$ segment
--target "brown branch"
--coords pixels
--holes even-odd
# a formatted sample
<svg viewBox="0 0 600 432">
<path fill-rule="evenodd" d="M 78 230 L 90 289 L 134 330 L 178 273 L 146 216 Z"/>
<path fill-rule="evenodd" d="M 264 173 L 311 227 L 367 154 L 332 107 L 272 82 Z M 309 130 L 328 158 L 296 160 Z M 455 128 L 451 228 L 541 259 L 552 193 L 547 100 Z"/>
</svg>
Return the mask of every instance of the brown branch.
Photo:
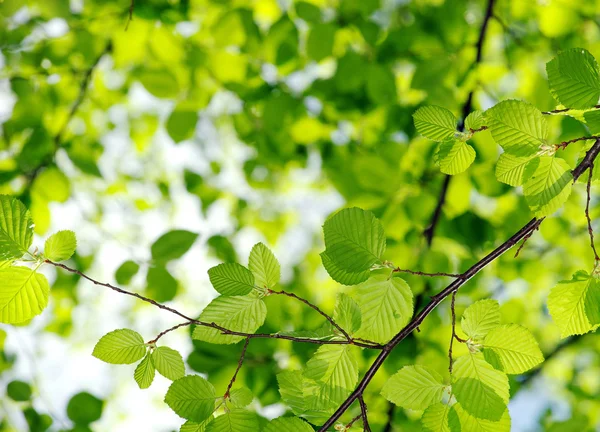
<svg viewBox="0 0 600 432">
<path fill-rule="evenodd" d="M 454 281 L 438 294 L 432 297 L 432 301 L 412 319 L 410 323 L 405 327 L 388 342 L 369 368 L 355 389 L 322 426 L 318 431 L 325 432 L 334 424 L 356 399 L 362 396 L 364 391 L 387 358 L 398 344 L 413 332 L 436 307 L 444 300 L 458 290 L 472 278 L 487 266 L 513 247 L 538 227 L 544 219 L 533 218 L 517 232 L 503 243 L 463 273 L 463 277 Z M 578 179 L 592 164 L 600 152 L 600 138 L 588 151 L 583 159 L 572 172 L 574 180 Z"/>
<path fill-rule="evenodd" d="M 362 414 L 358 414 L 358 415 L 354 417 L 351 421 L 344 426 L 344 430 L 349 430 L 354 424 L 357 421 L 361 418 Z"/>
<path fill-rule="evenodd" d="M 147 342 L 148 345 L 153 344 L 155 344 L 162 336 L 179 328 L 193 324 L 193 322 L 192 321 L 188 321 L 183 323 L 178 324 L 159 333 L 154 339 Z"/>
<path fill-rule="evenodd" d="M 557 109 L 549 111 L 546 111 L 542 112 L 542 114 L 547 115 L 558 114 L 567 112 L 572 110 L 572 108 L 566 108 L 564 109 Z M 596 105 L 592 108 L 596 109 L 600 108 L 600 105 Z"/>
<path fill-rule="evenodd" d="M 589 237 L 590 237 L 590 244 L 593 251 L 596 263 L 600 261 L 600 257 L 598 255 L 595 245 L 594 240 L 594 236 L 591 219 L 589 211 L 590 202 L 591 198 L 591 186 L 594 164 L 592 162 L 589 168 L 588 178 L 586 190 L 587 191 L 587 195 L 585 213 L 587 221 Z"/>
<path fill-rule="evenodd" d="M 564 141 L 558 144 L 555 144 L 555 148 L 558 150 L 559 149 L 565 149 L 569 144 L 580 141 L 589 140 L 596 140 L 600 138 L 600 136 L 596 136 L 592 135 L 594 136 L 589 136 L 581 137 L 566 141 Z"/>
<path fill-rule="evenodd" d="M 461 278 L 463 274 L 452 273 L 440 272 L 434 273 L 430 273 L 418 271 L 416 271 L 405 269 L 395 268 L 394 267 L 393 272 L 400 272 L 429 277 L 433 277 L 444 276 L 448 277 Z"/>
<path fill-rule="evenodd" d="M 226 391 L 224 395 L 224 399 L 228 399 L 230 396 L 230 392 L 233 385 L 241 368 L 242 367 L 247 350 L 250 341 L 250 337 L 246 338 L 246 339 L 244 344 L 242 350 L 237 366 L 237 367 L 227 387 Z"/>
<path fill-rule="evenodd" d="M 470 129 L 468 130 L 472 133 L 474 133 L 486 130 L 488 129 L 488 126 L 481 126 L 480 128 L 476 129 Z"/>
<path fill-rule="evenodd" d="M 368 412 L 366 404 L 362 395 L 362 393 L 358 398 L 361 409 L 361 413 L 363 424 L 363 430 L 366 432 L 371 432 L 371 429 L 368 420 L 367 412 Z"/>
<path fill-rule="evenodd" d="M 449 372 L 452 376 L 453 368 L 453 344 L 456 336 L 455 329 L 456 322 L 455 303 L 457 291 L 454 291 L 452 295 L 451 304 L 451 310 L 452 330 L 449 347 L 448 353 L 449 363 Z"/>
<path fill-rule="evenodd" d="M 539 224 L 541 224 L 541 220 L 540 220 L 537 227 L 533 230 L 526 236 L 524 238 L 521 244 L 518 248 L 514 256 L 514 258 L 517 258 L 527 242 L 532 235 L 534 231 L 538 229 L 539 228 Z"/>
<path fill-rule="evenodd" d="M 367 343 L 359 341 L 355 339 L 347 340 L 320 340 L 316 339 L 295 337 L 282 334 L 248 333 L 231 330 L 212 322 L 206 322 L 194 319 L 184 314 L 177 310 L 137 293 L 128 291 L 113 285 L 95 280 L 82 272 L 76 269 L 71 268 L 61 263 L 57 263 L 45 259 L 45 263 L 58 267 L 77 275 L 91 282 L 96 285 L 105 287 L 122 294 L 134 297 L 138 299 L 151 304 L 161 309 L 172 313 L 184 319 L 190 323 L 219 330 L 224 335 L 237 336 L 249 338 L 264 338 L 288 340 L 301 343 L 311 343 L 319 345 L 355 345 L 363 348 L 378 349 L 383 349 L 383 345 L 372 343 Z"/>
</svg>

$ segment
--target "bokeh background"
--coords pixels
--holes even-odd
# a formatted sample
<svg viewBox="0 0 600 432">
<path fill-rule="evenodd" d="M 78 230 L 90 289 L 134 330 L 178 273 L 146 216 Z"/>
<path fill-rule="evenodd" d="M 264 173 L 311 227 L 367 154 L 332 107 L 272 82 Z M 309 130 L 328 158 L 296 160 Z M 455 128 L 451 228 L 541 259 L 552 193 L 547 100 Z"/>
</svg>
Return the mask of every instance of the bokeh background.
<svg viewBox="0 0 600 432">
<path fill-rule="evenodd" d="M 515 232 L 532 216 L 519 190 L 497 182 L 493 174 L 499 150 L 486 131 L 473 137 L 478 157 L 468 171 L 452 178 L 441 218 L 430 247 L 423 236 L 433 214 L 444 178 L 434 163 L 435 144 L 416 135 L 410 115 L 422 104 L 439 104 L 459 115 L 471 92 L 473 109 L 485 109 L 506 98 L 525 99 L 543 110 L 554 109 L 543 66 L 562 48 L 583 47 L 600 57 L 600 0 L 496 0 L 478 64 L 474 59 L 488 0 L 135 0 L 79 0 L 0 0 L 0 193 L 18 196 L 31 210 L 36 226 L 36 246 L 57 229 L 74 229 L 80 243 L 71 264 L 101 281 L 116 282 L 196 316 L 215 295 L 205 270 L 225 260 L 246 263 L 249 250 L 259 240 L 271 246 L 281 263 L 284 285 L 331 312 L 336 294 L 344 289 L 328 277 L 317 254 L 323 249 L 321 226 L 328 214 L 341 207 L 353 205 L 372 210 L 382 221 L 389 239 L 386 257 L 401 267 L 432 272 L 461 272 Z M 140 391 L 132 378 L 134 366 L 108 366 L 90 355 L 96 342 L 106 332 L 127 326 L 149 339 L 178 322 L 169 314 L 64 273 L 43 269 L 53 283 L 50 307 L 26 326 L 0 326 L 0 431 L 176 431 L 182 422 L 162 401 L 170 381 L 158 376 L 150 390 Z M 578 185 L 562 210 L 548 218 L 516 259 L 509 252 L 466 285 L 457 296 L 457 313 L 481 297 L 499 299 L 504 322 L 519 322 L 532 330 L 549 360 L 528 376 L 511 377 L 512 431 L 600 431 L 600 338 L 593 334 L 562 341 L 546 310 L 548 290 L 580 268 L 590 272 L 593 262 L 584 215 L 585 185 Z M 444 304 L 391 356 L 366 393 L 373 430 L 419 431 L 419 414 L 392 408 L 378 393 L 386 377 L 405 364 L 425 363 L 447 375 L 447 348 L 450 332 L 449 304 Z M 283 414 L 274 374 L 283 367 L 304 365 L 315 348 L 270 340 L 254 340 L 239 378 L 256 396 L 252 406 L 265 418 Z M 194 345 L 185 329 L 165 335 L 165 343 L 183 353 L 188 371 L 206 374 L 223 390 L 236 367 L 240 346 Z M 268 298 L 269 313 L 263 331 L 316 328 L 322 323 L 315 312 L 285 299 Z M 149 248 L 158 237 L 176 228 L 199 234 L 184 257 L 165 263 L 153 259 Z M 552 143 L 587 134 L 583 126 L 569 117 L 550 117 Z M 415 294 L 434 294 L 450 281 L 406 276 Z M 574 166 L 582 148 L 577 142 L 561 154 Z M 598 215 L 597 198 L 592 199 L 592 218 Z M 364 353 L 360 363 L 364 369 L 372 353 Z"/>
</svg>

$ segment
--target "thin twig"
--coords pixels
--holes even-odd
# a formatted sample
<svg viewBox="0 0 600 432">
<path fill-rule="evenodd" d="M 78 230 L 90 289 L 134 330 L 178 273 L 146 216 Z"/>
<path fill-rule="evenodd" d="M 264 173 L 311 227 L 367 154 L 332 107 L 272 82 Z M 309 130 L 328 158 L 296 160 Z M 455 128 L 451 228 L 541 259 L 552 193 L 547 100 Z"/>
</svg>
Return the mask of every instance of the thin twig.
<svg viewBox="0 0 600 432">
<path fill-rule="evenodd" d="M 558 114 L 567 112 L 572 110 L 572 108 L 566 108 L 564 109 L 557 109 L 549 111 L 546 111 L 542 112 L 542 114 L 547 115 Z M 596 109 L 600 108 L 600 105 L 596 105 L 592 108 Z"/>
<path fill-rule="evenodd" d="M 594 237 L 591 218 L 590 216 L 589 209 L 591 198 L 591 187 L 593 171 L 594 166 L 593 161 L 589 168 L 588 178 L 587 185 L 587 196 L 585 212 L 588 227 L 588 231 L 590 239 L 590 244 L 593 251 L 596 263 L 600 261 L 600 257 L 599 257 L 595 246 Z"/>
<path fill-rule="evenodd" d="M 429 277 L 449 277 L 460 278 L 463 276 L 462 274 L 454 273 L 439 272 L 435 273 L 430 273 L 418 271 L 416 271 L 405 269 L 395 268 L 394 267 L 393 272 L 400 272 Z"/>
<path fill-rule="evenodd" d="M 555 144 L 555 148 L 558 150 L 559 149 L 565 149 L 569 144 L 580 141 L 589 140 L 595 140 L 600 138 L 600 136 L 592 135 L 593 136 L 589 136 L 581 137 L 562 142 L 558 144 Z"/>
<path fill-rule="evenodd" d="M 237 367 L 227 387 L 226 391 L 224 395 L 224 399 L 228 399 L 230 396 L 230 392 L 233 385 L 241 368 L 242 367 L 247 350 L 250 340 L 249 336 L 244 343 L 240 357 L 238 361 Z"/>
<path fill-rule="evenodd" d="M 133 15 L 135 4 L 135 0 L 131 0 L 131 2 L 129 8 L 128 16 L 128 20 L 126 24 L 125 31 L 127 31 L 129 26 L 129 25 L 133 19 Z"/>
<path fill-rule="evenodd" d="M 368 412 L 366 404 L 364 400 L 362 393 L 358 398 L 361 409 L 361 413 L 363 424 L 363 428 L 365 432 L 371 432 L 371 429 L 368 420 L 367 412 Z"/>
<path fill-rule="evenodd" d="M 193 324 L 193 322 L 192 321 L 188 321 L 183 323 L 178 324 L 159 333 L 154 339 L 147 342 L 148 345 L 153 344 L 155 344 L 162 336 L 179 328 Z"/>
<path fill-rule="evenodd" d="M 526 236 L 524 238 L 521 244 L 518 248 L 514 256 L 514 258 L 517 258 L 527 242 L 530 238 L 536 229 L 537 230 L 539 227 L 540 222 L 541 224 L 541 220 L 540 220 L 537 227 L 533 230 Z"/>
<path fill-rule="evenodd" d="M 452 295 L 451 302 L 451 309 L 452 331 L 450 340 L 448 353 L 449 363 L 449 372 L 452 376 L 453 368 L 453 345 L 456 334 L 455 331 L 456 320 L 455 307 L 455 302 L 457 291 L 454 291 Z"/>
<path fill-rule="evenodd" d="M 358 414 L 358 415 L 354 417 L 351 421 L 344 426 L 344 430 L 349 430 L 354 424 L 354 423 L 360 419 L 361 419 L 362 415 L 363 414 Z"/>
</svg>

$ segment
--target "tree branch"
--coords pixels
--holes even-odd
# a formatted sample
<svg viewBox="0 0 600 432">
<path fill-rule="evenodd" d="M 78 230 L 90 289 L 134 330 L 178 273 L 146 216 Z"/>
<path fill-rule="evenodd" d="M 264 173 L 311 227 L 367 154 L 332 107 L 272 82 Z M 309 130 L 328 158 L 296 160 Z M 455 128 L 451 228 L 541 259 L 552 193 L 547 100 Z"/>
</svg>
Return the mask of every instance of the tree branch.
<svg viewBox="0 0 600 432">
<path fill-rule="evenodd" d="M 193 324 L 193 322 L 192 321 L 188 321 L 183 323 L 178 324 L 159 333 L 154 339 L 147 342 L 148 345 L 152 344 L 156 344 L 156 343 L 162 336 L 179 328 Z"/>
<path fill-rule="evenodd" d="M 230 396 L 230 392 L 233 385 L 241 368 L 242 367 L 247 350 L 250 341 L 250 337 L 246 338 L 246 339 L 244 344 L 242 350 L 237 366 L 237 367 L 227 387 L 226 391 L 224 395 L 224 399 L 228 399 Z"/>
<path fill-rule="evenodd" d="M 405 269 L 401 269 L 397 267 L 393 269 L 393 272 L 397 272 L 408 273 L 413 275 L 417 275 L 429 277 L 448 277 L 461 278 L 463 274 L 452 273 L 440 272 L 434 273 L 430 273 Z"/>
<path fill-rule="evenodd" d="M 350 406 L 353 402 L 361 396 L 372 379 L 396 346 L 416 329 L 424 320 L 442 301 L 455 292 L 489 264 L 504 254 L 538 227 L 544 219 L 533 218 L 516 233 L 495 249 L 463 273 L 463 277 L 454 281 L 438 294 L 432 297 L 432 301 L 412 319 L 410 323 L 388 342 L 364 375 L 356 388 L 318 431 L 326 432 Z M 578 179 L 585 170 L 589 169 L 600 152 L 600 138 L 593 145 L 580 163 L 572 172 L 574 180 Z"/>
<path fill-rule="evenodd" d="M 371 429 L 368 421 L 367 412 L 368 411 L 362 395 L 360 395 L 358 399 L 361 409 L 361 413 L 363 424 L 363 428 L 365 432 L 371 432 Z"/>
<path fill-rule="evenodd" d="M 567 112 L 572 110 L 572 108 L 566 108 L 564 109 L 557 109 L 549 111 L 546 111 L 542 112 L 542 114 L 547 115 L 558 114 Z M 592 108 L 596 109 L 600 108 L 600 105 L 596 105 Z"/>
<path fill-rule="evenodd" d="M 585 213 L 587 221 L 589 237 L 590 237 L 590 244 L 594 254 L 596 264 L 600 259 L 597 252 L 594 241 L 594 236 L 589 209 L 591 197 L 591 187 L 593 171 L 594 165 L 592 161 L 589 169 L 587 185 L 586 189 L 587 195 Z"/>
</svg>

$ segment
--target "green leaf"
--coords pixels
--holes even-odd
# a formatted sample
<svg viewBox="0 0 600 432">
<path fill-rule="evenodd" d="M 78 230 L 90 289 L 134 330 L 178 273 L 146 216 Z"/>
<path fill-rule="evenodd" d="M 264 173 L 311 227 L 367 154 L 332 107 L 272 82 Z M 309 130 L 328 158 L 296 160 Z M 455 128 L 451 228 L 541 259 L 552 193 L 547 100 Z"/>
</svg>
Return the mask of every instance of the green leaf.
<svg viewBox="0 0 600 432">
<path fill-rule="evenodd" d="M 441 172 L 450 175 L 455 175 L 463 172 L 474 162 L 476 154 L 473 147 L 463 141 L 453 139 L 451 140 L 440 143 L 436 156 Z"/>
<path fill-rule="evenodd" d="M 424 366 L 416 365 L 412 366 L 406 366 L 390 377 L 384 385 L 381 393 L 385 398 L 393 403 L 406 409 L 423 410 L 432 405 L 441 401 L 445 385 L 442 381 L 442 377 L 436 372 Z"/>
<path fill-rule="evenodd" d="M 485 338 L 483 345 L 485 350 L 492 350 L 493 353 L 498 356 L 503 371 L 508 374 L 518 374 L 523 373 L 533 368 L 543 362 L 544 358 L 535 339 L 528 329 L 516 324 L 510 324 L 508 325 L 502 325 L 491 330 Z"/>
<path fill-rule="evenodd" d="M 358 365 L 350 350 L 350 345 L 322 345 L 307 363 L 304 373 L 303 393 L 307 408 L 322 410 L 333 407 L 342 402 L 356 386 L 358 379 Z"/>
<path fill-rule="evenodd" d="M 151 247 L 152 259 L 158 262 L 164 262 L 179 258 L 185 254 L 191 247 L 197 238 L 199 234 L 184 230 L 174 230 L 164 234 L 154 242 L 154 243 Z"/>
<path fill-rule="evenodd" d="M 239 264 L 235 263 L 224 263 L 210 269 L 208 271 L 209 278 L 216 291 L 225 296 L 237 296 L 249 294 L 253 290 L 255 281 L 254 275 L 251 271 Z"/>
<path fill-rule="evenodd" d="M 336 26 L 330 23 L 318 23 L 320 24 L 313 25 L 309 33 L 306 43 L 306 49 L 308 57 L 316 61 L 320 61 L 332 54 L 332 50 L 333 48 L 335 35 L 337 28 Z"/>
<path fill-rule="evenodd" d="M 161 346 L 154 349 L 152 353 L 152 359 L 154 366 L 158 372 L 166 378 L 172 380 L 177 380 L 185 375 L 185 366 L 182 358 L 179 352 L 170 348 Z"/>
<path fill-rule="evenodd" d="M 118 284 L 125 285 L 130 283 L 132 278 L 136 275 L 140 268 L 138 264 L 132 261 L 124 261 L 115 273 L 115 279 Z"/>
<path fill-rule="evenodd" d="M 77 425 L 86 426 L 95 421 L 101 418 L 103 409 L 104 401 L 87 392 L 80 392 L 71 398 L 67 406 L 67 416 Z"/>
<path fill-rule="evenodd" d="M 215 407 L 215 390 L 211 383 L 199 376 L 195 375 L 190 375 L 179 379 L 173 382 L 169 388 L 165 397 L 165 402 L 177 415 L 188 420 L 198 423 L 202 422 L 211 416 Z"/>
<path fill-rule="evenodd" d="M 335 322 L 349 334 L 352 335 L 360 329 L 361 325 L 361 313 L 359 305 L 350 297 L 343 293 L 339 293 L 336 302 L 334 309 L 334 313 L 333 317 Z"/>
<path fill-rule="evenodd" d="M 478 301 L 470 306 L 464 311 L 461 322 L 461 327 L 464 333 L 474 340 L 478 341 L 484 338 L 490 330 L 500 325 L 500 314 L 499 303 L 495 300 L 488 299 Z"/>
<path fill-rule="evenodd" d="M 571 193 L 573 181 L 573 177 L 569 166 L 565 160 L 551 156 L 541 156 L 539 159 L 539 164 L 528 180 L 523 184 L 523 191 L 527 202 L 530 208 L 537 218 L 546 216 L 557 210 L 567 199 Z"/>
<path fill-rule="evenodd" d="M 206 427 L 213 419 L 213 417 L 209 417 L 209 419 L 199 423 L 190 421 L 186 421 L 181 427 L 179 432 L 204 432 L 206 431 Z"/>
<path fill-rule="evenodd" d="M 16 198 L 5 195 L 0 195 L 0 261 L 10 261 L 21 258 L 31 245 L 33 238 L 33 222 L 29 212 L 25 206 Z"/>
<path fill-rule="evenodd" d="M 485 126 L 485 119 L 484 112 L 480 110 L 477 110 L 472 112 L 466 117 L 464 125 L 466 130 L 469 131 L 477 130 Z"/>
<path fill-rule="evenodd" d="M 165 267 L 158 266 L 160 267 L 150 267 L 147 272 L 146 279 L 147 286 L 146 289 L 149 297 L 158 302 L 164 302 L 172 300 L 176 296 L 178 287 L 178 282 Z"/>
<path fill-rule="evenodd" d="M 0 283 L 1 287 L 0 294 L 0 322 L 10 324 L 20 323 L 28 320 L 41 313 L 47 305 L 49 292 L 49 285 L 46 277 L 42 274 L 37 273 L 26 267 L 6 267 L 0 269 Z"/>
<path fill-rule="evenodd" d="M 394 104 L 397 100 L 397 88 L 394 74 L 390 67 L 375 63 L 370 63 L 366 68 L 366 93 L 368 97 L 373 104 L 379 105 Z"/>
<path fill-rule="evenodd" d="M 241 409 L 234 409 L 218 417 L 207 425 L 206 432 L 255 432 L 260 430 L 260 429 L 257 417 L 255 413 Z"/>
<path fill-rule="evenodd" d="M 254 333 L 264 322 L 267 312 L 264 302 L 259 297 L 252 295 L 247 296 L 217 297 L 204 309 L 200 316 L 200 320 L 209 323 L 215 323 L 230 330 L 247 333 Z M 219 330 L 203 326 L 196 326 L 193 333 L 193 339 L 202 340 L 206 342 L 220 344 L 229 344 L 238 342 L 244 338 L 240 336 L 223 335 Z"/>
<path fill-rule="evenodd" d="M 548 298 L 548 308 L 551 316 L 561 332 L 561 337 L 583 334 L 593 330 L 600 322 L 600 282 L 595 275 L 589 275 L 583 271 L 578 271 L 573 276 L 571 280 L 566 281 L 562 281 L 550 291 Z"/>
<path fill-rule="evenodd" d="M 231 391 L 229 396 L 229 400 L 234 407 L 241 408 L 245 407 L 251 403 L 253 399 L 253 395 L 251 391 L 245 387 L 241 387 L 243 388 L 238 388 Z"/>
<path fill-rule="evenodd" d="M 546 67 L 551 93 L 557 102 L 569 108 L 580 109 L 590 108 L 597 104 L 600 96 L 600 70 L 595 58 L 586 50 L 581 48 L 574 48 L 560 52 L 554 59 L 547 63 Z"/>
<path fill-rule="evenodd" d="M 413 311 L 413 294 L 407 283 L 399 277 L 388 278 L 387 274 L 376 274 L 367 281 L 355 287 L 352 296 L 360 307 L 362 315 L 362 325 L 357 336 L 380 343 L 386 343 L 410 321 Z"/>
<path fill-rule="evenodd" d="M 457 123 L 457 119 L 448 109 L 437 106 L 423 106 L 416 111 L 413 116 L 415 127 L 421 135 L 434 141 L 445 141 L 454 137 L 457 132 L 456 127 Z"/>
<path fill-rule="evenodd" d="M 277 374 L 277 380 L 281 396 L 284 403 L 291 409 L 294 414 L 299 415 L 303 414 L 306 409 L 303 392 L 303 377 L 301 371 L 291 371 L 284 371 Z"/>
<path fill-rule="evenodd" d="M 198 120 L 198 113 L 192 109 L 187 108 L 184 106 L 177 106 L 171 113 L 166 123 L 166 128 L 167 132 L 172 139 L 176 143 L 192 138 L 195 130 L 196 124 Z"/>
<path fill-rule="evenodd" d="M 509 386 L 508 377 L 502 372 L 495 369 L 485 361 L 482 354 L 468 354 L 457 359 L 454 365 L 452 391 L 458 401 L 467 412 L 476 418 L 498 421 L 506 410 L 506 406 L 509 399 Z"/>
<path fill-rule="evenodd" d="M 355 285 L 365 281 L 369 278 L 370 274 L 370 270 L 365 270 L 357 273 L 349 272 L 338 267 L 329 257 L 325 251 L 320 254 L 322 261 L 323 265 L 326 270 L 332 279 L 341 284 L 346 285 Z"/>
<path fill-rule="evenodd" d="M 253 274 L 256 280 L 256 284 L 261 287 L 272 288 L 280 281 L 280 264 L 270 249 L 266 247 L 263 243 L 257 243 L 251 250 L 249 258 L 249 265 L 248 267 Z"/>
<path fill-rule="evenodd" d="M 102 337 L 95 346 L 92 355 L 97 358 L 105 362 L 113 364 L 131 364 L 143 358 L 146 353 L 146 345 L 141 335 L 133 330 L 127 329 L 118 329 L 107 334 Z"/>
<path fill-rule="evenodd" d="M 153 381 L 155 374 L 155 368 L 152 359 L 152 355 L 148 352 L 143 359 L 137 366 L 134 372 L 134 378 L 138 385 L 140 389 L 145 389 L 149 388 Z"/>
<path fill-rule="evenodd" d="M 537 151 L 529 146 L 513 146 L 500 155 L 496 167 L 495 175 L 498 180 L 512 186 L 521 186 L 525 181 L 535 171 L 540 161 L 536 157 Z"/>
<path fill-rule="evenodd" d="M 421 420 L 422 428 L 424 432 L 450 432 L 449 423 L 449 415 L 451 408 L 449 405 L 438 403 L 433 405 L 432 405 L 424 411 Z"/>
<path fill-rule="evenodd" d="M 514 146 L 528 146 L 536 150 L 544 143 L 548 135 L 548 125 L 541 111 L 529 104 L 518 100 L 508 100 L 499 103 L 490 109 L 485 113 L 488 123 L 488 127 L 495 141 L 506 150 Z"/>
<path fill-rule="evenodd" d="M 587 125 L 589 129 L 591 134 L 596 134 L 600 133 L 600 110 L 589 111 L 584 113 L 584 118 Z"/>
<path fill-rule="evenodd" d="M 52 261 L 57 262 L 63 261 L 69 259 L 75 251 L 77 246 L 77 240 L 74 232 L 69 230 L 62 230 L 64 231 L 59 231 L 48 238 L 45 243 L 44 254 L 46 258 Z"/>
<path fill-rule="evenodd" d="M 386 244 L 385 234 L 381 223 L 371 212 L 354 207 L 355 208 L 344 209 L 329 218 L 323 226 L 326 251 L 327 256 L 332 260 L 336 267 L 349 272 L 356 273 L 370 269 L 372 265 L 379 261 L 385 250 Z"/>
<path fill-rule="evenodd" d="M 458 403 L 452 406 L 452 410 L 455 415 L 453 416 L 449 416 L 450 419 L 449 424 L 451 432 L 459 432 L 463 431 L 474 432 L 510 432 L 511 422 L 509 411 L 505 410 L 499 421 L 492 421 L 484 419 L 479 419 L 471 415 Z"/>
<path fill-rule="evenodd" d="M 263 432 L 314 432 L 314 430 L 308 423 L 304 421 L 299 418 L 293 417 L 281 417 L 270 421 L 263 430 Z"/>
<path fill-rule="evenodd" d="M 6 392 L 7 396 L 11 399 L 18 402 L 28 401 L 31 398 L 32 392 L 31 386 L 27 383 L 22 381 L 14 380 L 7 384 Z"/>
</svg>

